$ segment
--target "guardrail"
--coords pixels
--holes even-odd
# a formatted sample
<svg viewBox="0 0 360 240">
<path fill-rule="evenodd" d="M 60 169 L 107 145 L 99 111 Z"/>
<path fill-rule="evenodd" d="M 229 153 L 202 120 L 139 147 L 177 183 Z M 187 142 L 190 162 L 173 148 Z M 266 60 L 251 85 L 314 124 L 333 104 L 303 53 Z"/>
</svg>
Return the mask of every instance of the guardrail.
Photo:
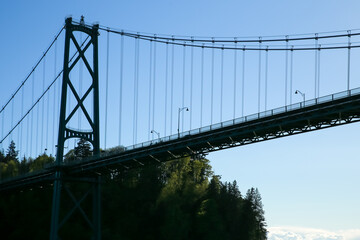
<svg viewBox="0 0 360 240">
<path fill-rule="evenodd" d="M 161 142 L 165 142 L 188 136 L 194 135 L 210 131 L 217 129 L 255 120 L 280 114 L 291 111 L 328 102 L 360 94 L 360 88 L 355 88 L 355 89 L 344 91 L 329 95 L 301 102 L 270 110 L 257 113 L 218 123 L 187 131 L 160 138 L 137 144 L 125 147 L 125 151 L 145 147 L 156 144 Z"/>
</svg>

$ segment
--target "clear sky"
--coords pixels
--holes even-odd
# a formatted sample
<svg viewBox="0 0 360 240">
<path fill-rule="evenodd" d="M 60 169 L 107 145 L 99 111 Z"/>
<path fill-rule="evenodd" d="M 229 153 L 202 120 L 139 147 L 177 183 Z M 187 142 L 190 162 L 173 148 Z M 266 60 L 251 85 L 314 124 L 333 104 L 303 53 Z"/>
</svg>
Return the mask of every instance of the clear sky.
<svg viewBox="0 0 360 240">
<path fill-rule="evenodd" d="M 231 0 L 219 1 L 200 0 L 194 1 L 73 1 L 63 0 L 61 1 L 2 1 L 0 9 L 0 21 L 2 25 L 0 45 L 0 106 L 4 103 L 24 78 L 63 24 L 66 16 L 71 15 L 77 19 L 83 14 L 89 23 L 98 22 L 102 25 L 142 32 L 195 36 L 258 36 L 324 32 L 338 30 L 359 29 L 359 1 L 314 0 L 290 1 L 281 0 L 269 1 L 264 0 L 242 1 Z M 357 188 L 360 181 L 358 151 L 359 147 L 357 142 L 360 125 L 355 123 L 349 125 L 317 131 L 208 154 L 216 174 L 221 175 L 224 181 L 237 181 L 243 195 L 250 187 L 257 187 L 262 195 L 267 223 L 273 233 L 273 239 L 281 233 L 280 228 L 286 226 L 300 236 L 304 236 L 313 229 L 324 229 L 322 237 L 332 235 L 334 240 L 346 235 L 349 240 L 352 233 L 359 234 L 360 224 L 360 193 Z"/>
</svg>

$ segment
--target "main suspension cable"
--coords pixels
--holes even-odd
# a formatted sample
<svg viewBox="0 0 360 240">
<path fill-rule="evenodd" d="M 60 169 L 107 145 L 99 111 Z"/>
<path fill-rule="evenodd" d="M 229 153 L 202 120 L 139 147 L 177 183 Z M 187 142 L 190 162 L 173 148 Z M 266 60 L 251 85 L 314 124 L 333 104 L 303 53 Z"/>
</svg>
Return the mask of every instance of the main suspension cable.
<svg viewBox="0 0 360 240">
<path fill-rule="evenodd" d="M 63 26 L 54 39 L 51 43 L 49 47 L 48 47 L 40 58 L 34 66 L 30 72 L 26 77 L 24 81 L 22 81 L 21 85 L 17 88 L 10 98 L 1 109 L 0 112 L 1 113 L 4 111 L 7 106 L 17 94 L 19 91 L 24 85 L 33 73 L 38 66 L 49 51 L 53 45 L 57 40 L 59 36 L 62 32 L 64 30 L 65 26 Z"/>
<path fill-rule="evenodd" d="M 33 113 L 32 111 L 34 108 L 40 101 L 43 97 L 49 90 L 54 84 L 61 75 L 62 75 L 63 71 L 62 69 L 58 74 L 46 89 L 34 103 L 34 87 L 35 89 L 34 83 L 35 79 L 35 75 L 34 73 L 32 74 L 33 78 L 32 91 L 32 101 L 33 99 L 32 105 L 25 115 L 21 117 L 21 118 L 16 125 L 12 127 L 10 131 L 0 140 L 0 144 L 3 143 L 3 142 L 14 130 L 25 118 L 27 116 L 31 113 L 31 130 L 30 128 L 31 133 L 30 150 L 31 152 L 30 157 L 32 154 L 32 142 L 33 133 L 32 135 L 33 127 Z M 69 63 L 71 62 L 78 52 L 75 52 L 74 54 L 69 61 Z M 83 46 L 88 39 L 90 37 L 88 36 L 84 41 L 81 46 Z"/>
<path fill-rule="evenodd" d="M 218 38 L 210 37 L 202 37 L 188 36 L 182 37 L 180 36 L 176 37 L 173 35 L 161 35 L 157 34 L 156 38 L 160 41 L 166 40 L 164 41 L 183 42 L 187 42 L 194 41 L 192 42 L 211 43 L 232 43 L 236 42 L 241 43 L 259 43 L 258 37 L 238 37 L 235 41 L 233 37 L 216 37 Z M 272 36 L 261 36 L 263 42 L 274 42 L 299 41 L 312 40 L 316 38 L 311 34 L 297 34 L 290 38 L 285 36 L 286 37 Z M 100 26 L 99 30 L 109 31 L 113 33 L 123 35 L 129 37 L 142 39 L 147 40 L 155 40 L 154 34 L 150 34 L 140 33 L 139 32 L 133 33 L 122 30 L 121 31 L 111 28 L 104 26 Z M 346 37 L 349 35 L 348 33 L 334 34 L 327 34 L 327 32 L 322 33 L 317 33 L 322 35 L 317 37 L 320 39 L 335 38 L 339 38 Z M 356 36 L 360 35 L 360 32 L 350 34 L 352 36 Z M 355 29 L 352 31 L 359 31 L 359 29 Z M 305 36 L 303 37 L 296 37 L 298 36 Z M 342 31 L 336 31 L 339 32 L 344 32 Z"/>
</svg>

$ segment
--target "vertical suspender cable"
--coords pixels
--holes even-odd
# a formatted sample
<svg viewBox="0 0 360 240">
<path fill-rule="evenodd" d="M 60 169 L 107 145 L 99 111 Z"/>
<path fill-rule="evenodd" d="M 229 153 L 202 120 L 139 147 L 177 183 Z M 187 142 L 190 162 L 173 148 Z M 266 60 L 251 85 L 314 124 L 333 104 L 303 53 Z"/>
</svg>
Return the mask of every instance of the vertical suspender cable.
<svg viewBox="0 0 360 240">
<path fill-rule="evenodd" d="M 234 87 L 233 87 L 234 92 L 233 97 L 234 95 L 233 115 L 233 119 L 235 119 L 236 115 L 236 93 L 237 91 L 236 86 L 237 80 L 236 82 L 237 78 L 237 50 L 234 50 Z M 235 37 L 235 49 L 237 49 L 237 42 Z"/>
<path fill-rule="evenodd" d="M 164 98 L 165 110 L 164 114 L 165 118 L 164 131 L 164 136 L 167 136 L 167 109 L 168 87 L 168 40 L 166 43 L 166 55 L 165 72 L 165 100 Z"/>
<path fill-rule="evenodd" d="M 41 152 L 39 153 L 43 152 L 44 148 L 43 142 L 44 138 L 44 110 L 45 100 L 45 96 L 42 100 L 42 113 L 41 130 L 41 140 L 40 138 L 41 144 L 41 149 L 40 147 Z M 46 56 L 43 60 L 43 93 L 45 90 L 45 74 L 46 60 Z"/>
<path fill-rule="evenodd" d="M 154 131 L 155 125 L 155 109 L 156 103 L 155 105 L 156 87 L 156 41 L 154 43 L 154 54 L 153 75 L 153 91 L 152 95 L 153 99 L 152 101 L 153 105 L 152 112 L 152 128 Z M 152 139 L 154 139 L 154 133 L 152 136 Z M 139 67 L 138 70 L 139 72 Z M 156 39 L 156 35 L 155 38 Z"/>
<path fill-rule="evenodd" d="M 348 31 L 348 56 L 347 71 L 347 89 L 349 92 L 350 88 L 350 61 L 351 45 L 351 31 Z"/>
<path fill-rule="evenodd" d="M 60 116 L 61 99 L 62 85 L 62 81 L 58 81 L 57 94 L 57 98 L 56 111 Z M 59 115 L 56 119 L 57 126 L 59 127 L 60 121 Z M 75 149 L 75 145 L 74 143 L 74 147 Z"/>
<path fill-rule="evenodd" d="M 30 116 L 27 116 L 26 131 L 26 153 L 28 157 L 29 153 L 29 137 L 30 139 L 29 135 L 30 121 Z M 25 157 L 25 154 L 24 155 Z"/>
<path fill-rule="evenodd" d="M 148 109 L 148 140 L 150 140 L 151 126 L 151 109 L 152 91 L 152 63 L 153 59 L 152 48 L 152 41 L 151 39 L 149 44 L 150 50 L 150 52 L 149 57 L 150 55 L 149 64 L 149 92 Z"/>
<path fill-rule="evenodd" d="M 191 73 L 190 79 L 191 83 L 190 81 L 190 130 L 192 130 L 192 114 L 193 110 L 192 106 L 193 108 L 192 102 L 193 104 L 193 63 L 194 65 L 193 60 L 194 56 L 193 56 L 194 54 L 193 49 L 194 51 L 194 47 L 191 47 L 191 70 L 189 71 L 191 71 L 190 75 Z M 193 37 L 192 39 L 192 44 L 193 42 Z"/>
<path fill-rule="evenodd" d="M 23 122 L 21 122 L 20 129 L 20 136 L 19 149 L 22 153 L 26 152 L 25 151 L 23 144 L 24 143 L 23 138 Z M 24 87 L 22 88 L 21 105 L 21 117 L 23 117 L 23 113 L 24 101 Z M 23 154 L 18 154 L 21 156 Z"/>
<path fill-rule="evenodd" d="M 55 122 L 56 114 L 56 97 L 57 89 L 57 85 L 55 82 L 54 86 L 53 111 L 53 125 L 52 130 L 53 128 L 52 139 L 53 142 L 52 147 L 52 154 L 53 152 L 55 157 L 55 147 L 56 143 L 55 130 L 57 126 L 56 125 L 56 120 Z M 56 77 L 57 53 L 57 41 L 55 42 L 54 55 L 54 77 Z M 32 127 L 32 124 L 31 125 Z"/>
<path fill-rule="evenodd" d="M 286 42 L 285 59 L 285 107 L 288 103 L 287 102 L 288 90 L 287 92 L 288 76 L 288 36 L 286 36 Z"/>
<path fill-rule="evenodd" d="M 244 96 L 245 90 L 244 91 L 245 85 L 245 44 L 243 48 L 242 65 L 242 118 L 244 115 L 244 100 L 245 100 Z"/>
<path fill-rule="evenodd" d="M 2 113 L 2 117 L 1 128 L 1 136 L 0 134 L 2 140 L 4 133 L 4 113 Z M 0 142 L 0 151 L 4 150 L 3 149 L 3 144 L 1 140 Z"/>
<path fill-rule="evenodd" d="M 38 112 L 40 111 L 39 108 L 40 108 L 39 103 L 36 107 L 37 116 L 36 123 L 36 140 L 35 145 L 36 143 L 35 147 L 36 145 L 35 150 L 36 148 L 35 154 L 38 154 L 37 150 L 38 151 L 39 151 L 38 146 L 39 148 L 39 121 L 40 123 L 39 116 L 40 113 Z M 40 152 L 39 153 L 40 155 Z"/>
<path fill-rule="evenodd" d="M 215 50 L 214 45 L 214 40 L 213 38 L 213 42 L 212 47 L 213 45 L 212 52 L 212 61 L 211 78 L 211 110 L 210 108 L 211 112 L 211 126 L 213 123 L 213 102 L 214 86 L 214 48 Z"/>
<path fill-rule="evenodd" d="M 172 44 L 172 52 L 171 69 L 172 69 L 171 72 L 171 91 L 170 112 L 171 113 L 170 116 L 170 134 L 172 134 L 172 130 L 173 116 L 173 96 L 174 80 L 174 44 Z"/>
<path fill-rule="evenodd" d="M 106 150 L 107 146 L 107 125 L 108 107 L 108 90 L 109 72 L 109 31 L 107 31 L 107 52 L 106 69 L 106 85 L 105 102 L 105 125 L 104 142 L 104 147 Z M 81 83 L 81 80 L 80 81 Z M 79 112 L 80 114 L 80 111 Z"/>
<path fill-rule="evenodd" d="M 133 103 L 133 137 L 133 144 L 135 144 L 135 134 L 136 125 L 135 121 L 136 115 L 136 88 L 137 70 L 137 60 L 138 48 L 137 50 L 138 44 L 137 46 L 138 37 L 135 38 L 135 43 L 134 64 L 134 91 L 133 96 L 134 94 Z"/>
<path fill-rule="evenodd" d="M 133 120 L 134 124 L 133 135 L 133 144 L 136 144 L 137 142 L 137 123 L 138 105 L 138 83 L 139 65 L 139 40 L 138 36 L 135 40 L 135 64 L 134 83 L 134 111 Z"/>
<path fill-rule="evenodd" d="M 22 141 L 23 143 L 22 132 L 22 123 L 23 125 L 22 120 L 19 127 L 18 125 L 18 144 L 19 152 L 18 156 L 20 157 L 19 159 L 21 162 L 21 157 L 23 150 Z M 22 87 L 21 92 L 21 108 L 20 117 L 23 117 L 24 107 L 24 87 Z"/>
<path fill-rule="evenodd" d="M 260 98 L 261 92 L 261 56 L 262 52 L 261 49 L 262 45 L 261 47 L 262 41 L 260 36 L 259 38 L 259 62 L 258 67 L 259 67 L 258 71 L 259 69 L 258 76 L 258 112 L 260 112 L 260 100 L 261 96 Z"/>
<path fill-rule="evenodd" d="M 122 92 L 123 86 L 123 61 L 124 43 L 124 37 L 122 33 L 121 37 L 120 48 L 120 78 L 119 101 L 119 140 L 118 144 L 121 145 L 121 138 L 122 130 L 121 132 L 122 118 L 122 98 L 123 90 Z"/>
<path fill-rule="evenodd" d="M 14 105 L 15 99 L 12 100 L 12 104 L 11 107 L 12 105 L 11 116 L 11 125 L 10 123 L 11 128 L 13 128 L 14 122 Z M 11 131 L 10 140 L 13 140 L 13 134 Z"/>
<path fill-rule="evenodd" d="M 139 83 L 139 73 L 140 65 L 139 67 L 140 49 L 140 41 L 138 38 L 137 43 L 137 54 L 136 59 L 137 63 L 137 67 L 136 72 L 137 70 L 136 77 L 136 103 L 135 126 L 135 143 L 139 142 L 137 141 L 138 133 L 137 135 L 138 121 L 138 101 Z"/>
<path fill-rule="evenodd" d="M 222 122 L 223 105 L 223 79 L 224 63 L 224 46 L 223 44 L 221 51 L 221 87 L 220 92 L 221 90 L 220 95 L 220 122 Z"/>
<path fill-rule="evenodd" d="M 48 139 L 49 135 L 49 116 L 50 110 L 49 112 L 50 98 L 50 92 L 48 92 L 47 95 L 47 99 L 46 103 L 47 101 L 46 114 L 46 131 L 45 146 L 47 150 L 49 145 Z"/>
<path fill-rule="evenodd" d="M 268 45 L 266 48 L 265 64 L 265 101 L 264 108 L 265 106 L 265 111 L 267 111 L 267 106 L 268 90 Z"/>
<path fill-rule="evenodd" d="M 202 50 L 201 55 L 201 92 L 200 96 L 201 94 L 200 111 L 200 127 L 202 127 L 203 110 L 203 87 L 204 83 L 203 85 L 204 79 L 204 43 L 202 46 L 201 52 Z"/>
<path fill-rule="evenodd" d="M 186 55 L 186 41 L 183 46 L 183 73 L 182 90 L 182 107 L 186 106 L 185 105 L 185 71 Z M 182 114 L 182 124 L 181 130 L 183 133 L 184 129 L 184 114 Z M 191 111 L 193 110 L 191 109 L 190 109 Z"/>
<path fill-rule="evenodd" d="M 292 104 L 292 100 L 293 88 L 292 89 L 293 85 L 293 46 L 291 47 L 290 56 L 290 104 Z"/>
<path fill-rule="evenodd" d="M 32 152 L 33 148 L 32 149 L 33 137 L 33 127 L 34 129 L 33 122 L 33 117 L 34 115 L 32 110 L 31 115 L 31 120 L 30 133 L 31 131 L 30 136 L 30 156 L 32 156 Z M 35 70 L 33 73 L 32 90 L 32 106 L 34 103 L 34 90 L 35 74 Z"/>
<path fill-rule="evenodd" d="M 320 60 L 320 52 L 321 46 L 319 43 L 318 48 L 318 62 L 317 67 L 318 65 L 317 76 L 317 96 L 320 97 L 320 65 L 321 67 Z"/>
<path fill-rule="evenodd" d="M 318 65 L 318 49 L 317 51 L 318 45 L 318 35 L 316 32 L 315 37 L 315 85 L 314 94 L 316 99 L 317 97 L 317 79 L 318 73 L 317 75 L 318 68 L 317 63 Z"/>
</svg>

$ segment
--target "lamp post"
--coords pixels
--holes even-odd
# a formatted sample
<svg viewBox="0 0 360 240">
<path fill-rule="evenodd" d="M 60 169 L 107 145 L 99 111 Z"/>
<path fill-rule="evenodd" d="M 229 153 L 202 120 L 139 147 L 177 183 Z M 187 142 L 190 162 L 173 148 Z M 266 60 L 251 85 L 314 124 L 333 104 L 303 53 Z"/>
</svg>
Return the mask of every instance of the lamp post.
<svg viewBox="0 0 360 240">
<path fill-rule="evenodd" d="M 183 108 L 179 108 L 178 111 L 178 129 L 177 127 L 178 134 L 178 138 L 180 138 L 180 113 L 184 110 L 189 111 L 189 108 L 187 107 L 181 107 Z"/>
<path fill-rule="evenodd" d="M 151 130 L 151 133 L 156 133 L 158 135 L 158 139 L 160 139 L 160 133 L 154 130 Z"/>
<path fill-rule="evenodd" d="M 295 94 L 301 94 L 303 98 L 303 107 L 305 107 L 305 93 L 300 92 L 302 91 L 297 90 L 296 89 Z"/>
</svg>

